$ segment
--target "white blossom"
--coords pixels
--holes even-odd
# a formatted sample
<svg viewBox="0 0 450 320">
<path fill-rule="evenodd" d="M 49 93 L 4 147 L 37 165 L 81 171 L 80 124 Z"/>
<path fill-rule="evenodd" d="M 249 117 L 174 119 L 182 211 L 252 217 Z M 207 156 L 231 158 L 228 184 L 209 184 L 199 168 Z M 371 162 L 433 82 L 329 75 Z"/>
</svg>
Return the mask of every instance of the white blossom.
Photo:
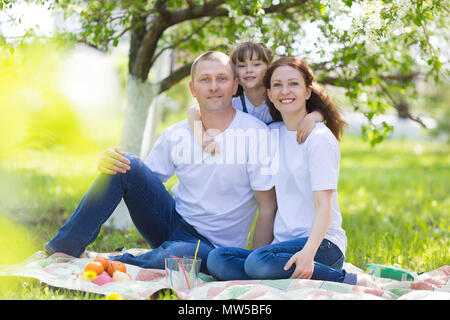
<svg viewBox="0 0 450 320">
<path fill-rule="evenodd" d="M 413 8 L 413 2 L 409 0 L 393 0 L 393 4 L 396 8 L 397 15 L 398 19 L 401 19 L 406 16 L 409 11 Z"/>
<path fill-rule="evenodd" d="M 327 10 L 337 16 L 344 13 L 348 13 L 350 9 L 347 5 L 346 5 L 340 0 L 324 0 L 320 2 L 327 7 Z"/>
</svg>

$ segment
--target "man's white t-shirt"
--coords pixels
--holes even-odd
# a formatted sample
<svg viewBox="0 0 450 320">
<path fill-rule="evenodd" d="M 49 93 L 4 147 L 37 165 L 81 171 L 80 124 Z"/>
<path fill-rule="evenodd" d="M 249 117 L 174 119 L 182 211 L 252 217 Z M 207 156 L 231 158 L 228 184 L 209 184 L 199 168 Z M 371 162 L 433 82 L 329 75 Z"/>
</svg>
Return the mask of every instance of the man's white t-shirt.
<svg viewBox="0 0 450 320">
<path fill-rule="evenodd" d="M 273 120 L 271 115 L 269 109 L 268 105 L 264 102 L 260 105 L 256 107 L 251 103 L 247 96 L 243 93 L 246 109 L 247 107 L 247 113 L 254 116 L 255 117 L 267 124 L 272 122 Z M 232 98 L 232 104 L 235 109 L 239 110 L 244 112 L 244 110 L 242 102 L 240 96 Z"/>
<path fill-rule="evenodd" d="M 336 244 L 345 256 L 347 241 L 345 231 L 341 228 L 342 218 L 339 208 L 337 186 L 338 182 L 340 153 L 338 142 L 330 130 L 322 123 L 316 123 L 314 128 L 304 143 L 298 144 L 296 139 L 297 131 L 288 131 L 283 122 L 277 122 L 268 126 L 273 130 L 279 130 L 278 161 L 278 170 L 273 176 L 276 190 L 278 207 L 274 224 L 274 243 L 290 240 L 303 237 L 309 237 L 315 213 L 313 192 L 321 190 L 333 190 L 332 201 L 332 216 L 330 226 L 324 238 Z"/>
<path fill-rule="evenodd" d="M 177 212 L 201 234 L 207 238 L 217 247 L 229 246 L 245 248 L 248 242 L 248 237 L 257 207 L 253 192 L 270 190 L 273 186 L 272 176 L 263 172 L 270 164 L 270 155 L 264 160 L 258 153 L 258 142 L 246 143 L 235 136 L 244 137 L 248 135 L 260 134 L 262 139 L 270 132 L 266 125 L 254 117 L 236 110 L 236 114 L 232 122 L 227 129 L 215 138 L 222 153 L 214 155 L 204 152 L 195 140 L 187 120 L 182 121 L 166 129 L 157 141 L 144 163 L 158 176 L 162 182 L 166 182 L 175 173 L 179 181 L 171 190 L 174 196 Z"/>
</svg>

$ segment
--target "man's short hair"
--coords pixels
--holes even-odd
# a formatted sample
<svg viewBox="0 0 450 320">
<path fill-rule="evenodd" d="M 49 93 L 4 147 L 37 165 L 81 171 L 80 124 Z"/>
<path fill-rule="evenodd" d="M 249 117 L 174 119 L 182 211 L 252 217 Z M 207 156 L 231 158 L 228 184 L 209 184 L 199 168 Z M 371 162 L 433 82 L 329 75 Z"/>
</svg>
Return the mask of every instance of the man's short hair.
<svg viewBox="0 0 450 320">
<path fill-rule="evenodd" d="M 235 79 L 237 77 L 237 73 L 235 65 L 231 60 L 228 55 L 218 51 L 207 51 L 196 58 L 192 64 L 190 73 L 191 75 L 191 79 L 193 79 L 193 76 L 198 63 L 198 62 L 203 61 L 209 60 L 210 61 L 218 61 L 226 63 L 229 63 L 232 69 L 233 75 Z"/>
</svg>

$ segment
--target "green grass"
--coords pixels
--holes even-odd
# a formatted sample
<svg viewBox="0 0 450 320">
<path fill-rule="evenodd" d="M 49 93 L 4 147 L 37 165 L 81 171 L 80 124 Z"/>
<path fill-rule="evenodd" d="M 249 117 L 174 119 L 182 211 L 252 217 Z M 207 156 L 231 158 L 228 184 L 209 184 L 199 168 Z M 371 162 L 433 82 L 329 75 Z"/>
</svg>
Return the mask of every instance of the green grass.
<svg viewBox="0 0 450 320">
<path fill-rule="evenodd" d="M 420 272 L 424 272 L 449 264 L 450 160 L 449 146 L 437 143 L 387 140 L 373 149 L 358 137 L 345 136 L 341 144 L 341 156 L 339 190 L 340 207 L 343 217 L 343 225 L 348 237 L 346 260 L 362 269 L 367 262 L 394 265 Z M 0 173 L 2 178 L 0 182 L 0 207 L 4 216 L 22 229 L 9 240 L 2 235 L 8 249 L 23 248 L 20 243 L 27 243 L 27 248 L 5 260 L 0 260 L 0 264 L 18 263 L 36 250 L 41 250 L 43 244 L 54 236 L 58 228 L 70 215 L 97 175 L 96 165 L 100 150 L 94 150 L 90 153 L 74 154 L 62 149 L 50 151 L 26 150 L 0 161 Z M 23 278 L 10 282 L 7 291 L 0 291 L 0 299 L 102 299 L 104 296 L 51 288 L 31 279 Z M 103 228 L 99 238 L 87 249 L 103 252 L 124 246 L 150 248 L 135 229 L 125 232 Z M 166 184 L 169 188 L 176 183 L 176 176 Z"/>
<path fill-rule="evenodd" d="M 361 267 L 367 263 L 396 264 L 420 273 L 449 264 L 449 236 L 450 190 L 450 155 L 448 145 L 402 141 L 387 141 L 373 149 L 355 138 L 347 137 L 341 146 L 341 167 L 339 185 L 340 208 L 343 214 L 343 226 L 347 233 L 348 239 L 347 261 Z"/>
</svg>

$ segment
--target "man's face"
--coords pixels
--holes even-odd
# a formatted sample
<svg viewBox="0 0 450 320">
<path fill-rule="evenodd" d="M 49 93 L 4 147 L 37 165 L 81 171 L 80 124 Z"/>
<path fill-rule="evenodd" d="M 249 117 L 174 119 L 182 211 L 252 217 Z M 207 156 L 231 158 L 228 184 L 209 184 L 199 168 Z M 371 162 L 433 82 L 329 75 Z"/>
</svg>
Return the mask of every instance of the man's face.
<svg viewBox="0 0 450 320">
<path fill-rule="evenodd" d="M 234 76 L 231 65 L 222 61 L 216 60 L 202 60 L 204 61 L 199 61 L 195 69 L 192 79 L 189 84 L 190 89 L 192 94 L 197 100 L 201 109 L 209 111 L 223 111 L 232 106 L 232 96 L 236 93 L 238 86 L 238 80 Z"/>
</svg>

